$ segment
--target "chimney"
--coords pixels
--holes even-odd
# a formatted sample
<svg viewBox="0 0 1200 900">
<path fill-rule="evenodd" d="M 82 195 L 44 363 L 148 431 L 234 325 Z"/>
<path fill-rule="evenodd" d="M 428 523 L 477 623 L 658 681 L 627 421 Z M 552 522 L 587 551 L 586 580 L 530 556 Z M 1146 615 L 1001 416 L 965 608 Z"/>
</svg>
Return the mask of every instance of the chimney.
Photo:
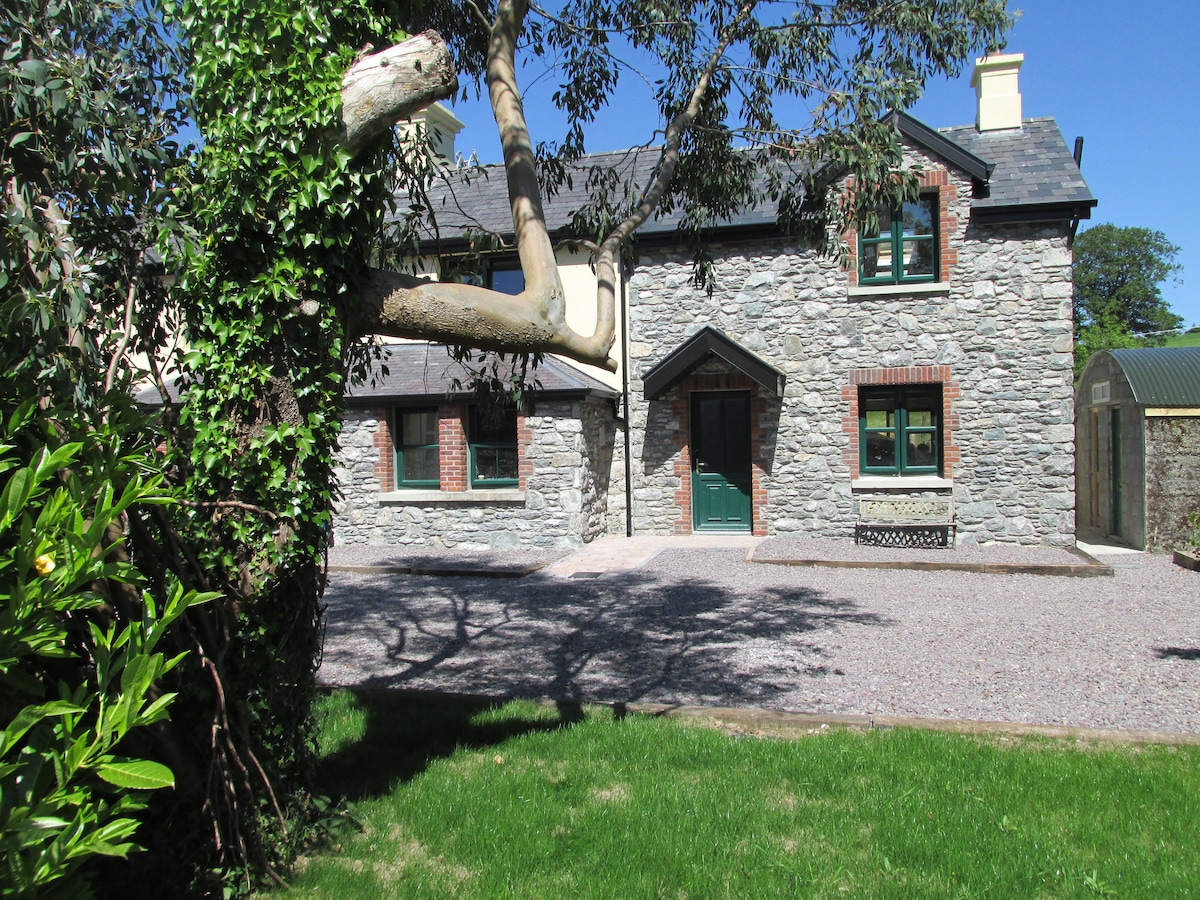
<svg viewBox="0 0 1200 900">
<path fill-rule="evenodd" d="M 455 140 L 457 133 L 466 126 L 439 102 L 434 104 L 413 114 L 408 120 L 399 124 L 402 138 L 414 132 L 426 131 L 430 134 L 432 148 L 435 154 L 451 164 L 455 159 Z"/>
<path fill-rule="evenodd" d="M 1024 54 L 994 54 L 976 60 L 971 82 L 977 93 L 977 129 L 981 132 L 1022 127 L 1022 104 L 1018 81 L 1018 74 L 1024 59 Z"/>
</svg>

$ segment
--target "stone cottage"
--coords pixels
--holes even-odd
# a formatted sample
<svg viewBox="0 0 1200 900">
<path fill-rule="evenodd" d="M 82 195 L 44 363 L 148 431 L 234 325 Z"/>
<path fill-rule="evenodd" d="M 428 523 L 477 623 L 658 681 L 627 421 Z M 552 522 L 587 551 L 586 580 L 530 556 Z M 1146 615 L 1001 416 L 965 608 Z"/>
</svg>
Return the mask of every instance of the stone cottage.
<svg viewBox="0 0 1200 900">
<path fill-rule="evenodd" d="M 934 130 L 904 114 L 894 116 L 910 164 L 921 170 L 921 197 L 882 217 L 878 231 L 842 235 L 849 252 L 842 262 L 781 236 L 771 207 L 750 208 L 713 231 L 710 247 L 716 282 L 711 295 L 692 285 L 691 266 L 669 214 L 639 230 L 639 263 L 624 276 L 616 374 L 555 363 L 587 380 L 586 398 L 538 401 L 517 441 L 516 464 L 529 475 L 502 504 L 453 479 L 463 431 L 439 432 L 441 459 L 437 486 L 386 480 L 407 457 L 407 424 L 380 425 L 409 405 L 438 406 L 435 395 L 380 395 L 348 420 L 342 461 L 350 487 L 334 528 L 339 540 L 378 543 L 406 540 L 495 545 L 499 534 L 510 544 L 579 544 L 599 534 L 683 534 L 713 529 L 828 537 L 852 536 L 863 498 L 952 498 L 959 546 L 996 542 L 1068 546 L 1075 538 L 1071 237 L 1096 203 L 1052 118 L 1022 119 L 1017 79 L 1021 55 L 979 60 L 974 76 L 979 102 L 975 125 Z M 588 334 L 596 295 L 585 255 L 560 258 L 573 326 Z M 512 231 L 502 176 L 474 182 L 468 202 L 474 227 Z M 480 275 L 499 289 L 520 289 L 516 259 L 497 256 Z M 653 153 L 606 154 L 606 162 L 636 180 L 651 172 Z M 546 208 L 550 228 L 562 229 L 577 198 L 567 189 Z M 454 253 L 453 221 L 441 219 L 443 253 Z M 559 458 L 549 450 L 569 434 L 581 435 Z M 478 526 L 469 532 L 450 525 L 450 519 Z M 532 488 L 534 476 L 558 479 Z"/>
<path fill-rule="evenodd" d="M 384 347 L 386 374 L 353 390 L 348 398 L 336 471 L 342 494 L 334 529 L 338 544 L 410 545 L 429 544 L 468 549 L 573 548 L 605 532 L 616 419 L 613 413 L 619 392 L 552 357 L 535 371 L 536 385 L 523 409 L 490 409 L 472 403 L 470 394 L 454 394 L 455 381 L 466 382 L 470 373 L 439 344 L 407 343 Z"/>
<path fill-rule="evenodd" d="M 1193 531 L 1200 531 L 1200 346 L 1103 350 L 1087 361 L 1076 391 L 1078 524 L 1080 533 L 1112 537 L 1138 549 L 1177 550 L 1193 539 Z"/>
</svg>

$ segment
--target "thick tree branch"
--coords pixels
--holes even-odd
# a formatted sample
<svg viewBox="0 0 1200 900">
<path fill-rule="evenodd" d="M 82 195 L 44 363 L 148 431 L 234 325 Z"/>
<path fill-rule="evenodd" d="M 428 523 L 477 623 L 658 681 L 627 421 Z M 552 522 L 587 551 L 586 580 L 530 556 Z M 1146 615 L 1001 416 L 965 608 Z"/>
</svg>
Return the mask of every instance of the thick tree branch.
<svg viewBox="0 0 1200 900">
<path fill-rule="evenodd" d="M 354 64 L 343 77 L 342 90 L 343 121 L 342 142 L 353 156 L 401 120 L 439 100 L 447 99 L 457 91 L 458 81 L 452 58 L 444 41 L 436 31 L 426 31 L 385 50 L 364 57 Z"/>
<path fill-rule="evenodd" d="M 665 142 L 656 176 L 644 193 L 633 213 L 619 225 L 602 243 L 596 258 L 596 270 L 598 282 L 597 313 L 597 333 L 605 328 L 613 331 L 616 302 L 615 291 L 617 272 L 617 257 L 625 241 L 647 220 L 659 203 L 670 184 L 679 161 L 682 137 L 700 113 L 704 97 L 712 77 L 722 57 L 755 7 L 757 0 L 748 0 L 725 30 L 696 82 L 686 107 L 671 121 L 666 130 Z"/>
<path fill-rule="evenodd" d="M 527 293 L 514 296 L 467 284 L 435 282 L 391 272 L 373 270 L 361 296 L 360 319 L 349 324 L 352 335 L 374 334 L 463 344 L 483 349 L 553 353 L 613 371 L 617 365 L 607 356 L 608 346 L 599 349 L 593 338 L 582 336 L 550 318 L 545 306 Z"/>
<path fill-rule="evenodd" d="M 591 337 L 578 334 L 567 324 L 565 296 L 543 210 L 533 148 L 516 79 L 515 51 L 528 7 L 527 0 L 500 0 L 492 27 L 487 68 L 488 89 L 501 140 L 516 241 L 526 287 L 517 297 L 469 285 L 433 282 L 375 270 L 363 287 L 360 316 L 350 324 L 351 333 L 427 339 L 490 349 L 556 353 L 584 363 L 616 370 L 608 354 L 615 338 L 615 291 L 611 283 L 600 285 L 596 328 Z M 343 143 L 354 154 L 398 120 L 455 91 L 457 81 L 447 49 L 436 32 L 426 32 L 386 51 L 363 58 L 350 69 L 343 82 Z"/>
<path fill-rule="evenodd" d="M 527 0 L 500 0 L 492 29 L 487 68 L 487 82 L 491 104 L 500 135 L 510 203 L 518 251 L 526 283 L 525 294 L 545 310 L 545 314 L 555 327 L 565 329 L 565 298 L 545 220 L 536 171 L 534 151 L 523 109 L 523 103 L 516 80 L 515 49 L 527 8 Z"/>
</svg>

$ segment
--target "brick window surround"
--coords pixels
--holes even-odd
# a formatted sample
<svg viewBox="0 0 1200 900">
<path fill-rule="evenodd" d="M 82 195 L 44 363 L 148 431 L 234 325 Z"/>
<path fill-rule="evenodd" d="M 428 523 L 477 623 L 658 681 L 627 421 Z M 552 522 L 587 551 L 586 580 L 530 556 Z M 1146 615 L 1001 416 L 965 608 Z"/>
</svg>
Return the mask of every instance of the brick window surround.
<svg viewBox="0 0 1200 900">
<path fill-rule="evenodd" d="M 947 170 L 938 168 L 924 171 L 918 180 L 923 194 L 936 194 L 937 198 L 938 283 L 950 282 L 953 268 L 957 263 L 957 251 L 950 247 L 950 239 L 958 230 L 957 220 L 950 212 L 957 195 L 957 187 L 950 183 Z M 847 258 L 849 284 L 852 288 L 859 285 L 858 261 L 859 257 L 858 232 L 856 228 L 849 228 L 841 235 L 848 248 Z M 854 181 L 850 178 L 847 183 L 847 190 L 853 190 Z M 900 290 L 906 285 L 894 285 Z"/>
<path fill-rule="evenodd" d="M 443 404 L 438 407 L 439 431 L 439 489 L 443 492 L 464 492 L 470 489 L 469 468 L 469 452 L 466 426 L 468 407 L 463 404 Z M 395 451 L 396 445 L 394 431 L 397 419 L 392 409 L 376 409 L 372 411 L 379 423 L 374 439 L 377 455 L 374 466 L 375 474 L 379 481 L 381 493 L 397 492 Z M 517 436 L 519 477 L 518 490 L 526 490 L 527 477 L 532 473 L 532 464 L 526 461 L 533 436 L 524 414 L 517 413 Z"/>
<path fill-rule="evenodd" d="M 752 379 L 740 372 L 693 374 L 682 379 L 678 384 L 672 410 L 680 426 L 682 438 L 680 453 L 674 465 L 674 473 L 679 479 L 680 486 L 676 491 L 676 504 L 681 516 L 674 524 L 674 534 L 693 534 L 691 459 L 691 394 L 697 391 L 747 391 L 750 395 L 750 435 L 752 470 L 752 534 L 764 537 L 767 533 L 767 525 L 764 516 L 768 495 L 765 483 L 765 471 L 761 461 L 760 452 L 767 438 L 767 430 L 760 425 L 767 415 L 766 398 Z"/>
<path fill-rule="evenodd" d="M 954 402 L 962 396 L 960 386 L 951 380 L 951 366 L 929 366 L 854 369 L 849 371 L 849 383 L 842 388 L 842 399 L 849 413 L 843 420 L 843 430 L 849 440 L 843 452 L 843 460 L 850 470 L 852 479 L 860 478 L 859 387 L 866 386 L 940 384 L 942 388 L 942 477 L 950 479 L 961 460 L 960 448 L 954 441 L 960 426 L 959 417 L 953 410 Z"/>
</svg>

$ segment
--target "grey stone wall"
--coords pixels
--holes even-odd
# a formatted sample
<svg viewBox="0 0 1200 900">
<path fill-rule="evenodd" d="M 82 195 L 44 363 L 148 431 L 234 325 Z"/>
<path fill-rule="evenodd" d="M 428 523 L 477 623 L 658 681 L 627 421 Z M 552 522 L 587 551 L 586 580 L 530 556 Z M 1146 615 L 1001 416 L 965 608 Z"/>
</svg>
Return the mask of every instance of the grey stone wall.
<svg viewBox="0 0 1200 900">
<path fill-rule="evenodd" d="M 1196 518 L 1200 516 L 1200 416 L 1184 417 L 1163 417 L 1151 416 L 1145 418 L 1146 492 L 1146 523 L 1147 549 L 1168 551 L 1183 548 L 1193 537 L 1193 528 L 1200 528 Z"/>
<path fill-rule="evenodd" d="M 607 402 L 582 403 L 580 424 L 582 428 L 580 441 L 581 447 L 579 467 L 581 482 L 581 540 L 586 543 L 607 532 L 614 447 L 619 436 L 612 406 Z"/>
<path fill-rule="evenodd" d="M 948 240 L 958 257 L 946 292 L 850 296 L 848 277 L 837 262 L 786 241 L 712 245 L 716 283 L 711 299 L 692 285 L 690 263 L 673 255 L 646 253 L 629 283 L 631 338 L 631 427 L 634 533 L 668 534 L 679 517 L 674 498 L 681 479 L 673 470 L 683 436 L 669 399 L 646 402 L 640 376 L 702 326 L 709 323 L 787 373 L 787 386 L 778 411 L 778 438 L 768 461 L 766 519 L 771 533 L 843 537 L 852 534 L 857 506 L 843 452 L 849 443 L 842 422 L 849 413 L 841 393 L 853 368 L 948 365 L 963 394 L 953 410 L 961 419 L 955 441 L 963 456 L 952 474 L 961 545 L 995 542 L 1068 545 L 1075 541 L 1071 299 L 1071 259 L 1065 225 L 968 227 L 971 185 L 962 178 L 950 213 L 960 225 Z"/>
<path fill-rule="evenodd" d="M 368 410 L 351 409 L 346 414 L 335 472 L 343 495 L 335 510 L 334 544 L 415 545 L 464 549 L 577 548 L 602 532 L 607 513 L 608 477 L 614 426 L 611 405 L 605 401 L 538 402 L 534 415 L 524 417 L 532 439 L 525 449 L 525 461 L 529 467 L 525 490 L 449 493 L 427 500 L 428 492 L 408 493 L 422 499 L 406 502 L 405 491 L 383 493 L 374 469 L 380 453 L 375 440 L 382 423 Z"/>
<path fill-rule="evenodd" d="M 613 442 L 611 463 L 609 473 L 609 490 L 605 528 L 608 535 L 625 536 L 627 532 L 627 504 L 625 460 L 625 423 L 623 419 L 618 422 Z"/>
</svg>

